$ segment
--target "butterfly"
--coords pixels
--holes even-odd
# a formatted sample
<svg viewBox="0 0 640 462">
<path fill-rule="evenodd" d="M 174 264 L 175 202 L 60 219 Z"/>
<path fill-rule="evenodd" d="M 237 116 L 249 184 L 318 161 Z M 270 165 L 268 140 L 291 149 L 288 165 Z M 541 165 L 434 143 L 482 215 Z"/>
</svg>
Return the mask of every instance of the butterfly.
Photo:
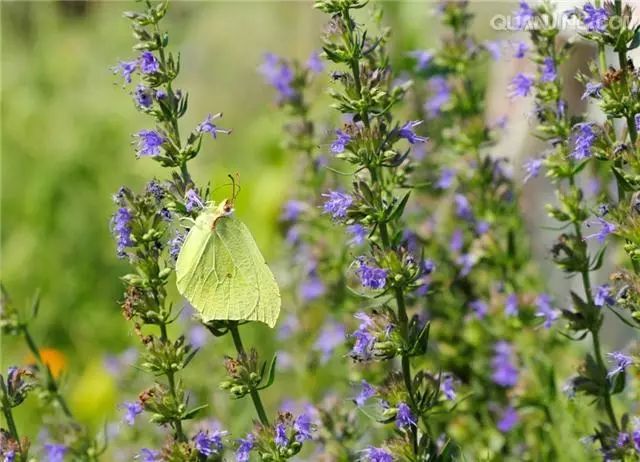
<svg viewBox="0 0 640 462">
<path fill-rule="evenodd" d="M 281 305 L 281 299 L 278 285 L 248 228 L 234 216 L 233 201 L 226 198 L 222 203 L 207 205 L 196 219 L 183 244 L 177 259 L 176 266 L 177 288 L 201 316 L 203 322 L 218 320 L 251 321 L 260 321 L 273 328 L 277 321 Z"/>
</svg>

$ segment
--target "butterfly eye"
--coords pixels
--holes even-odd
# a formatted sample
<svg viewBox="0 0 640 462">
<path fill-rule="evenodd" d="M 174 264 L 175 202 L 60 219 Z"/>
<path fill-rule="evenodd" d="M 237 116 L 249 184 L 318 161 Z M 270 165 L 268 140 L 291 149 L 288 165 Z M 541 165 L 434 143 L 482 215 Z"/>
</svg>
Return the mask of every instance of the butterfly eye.
<svg viewBox="0 0 640 462">
<path fill-rule="evenodd" d="M 227 203 L 226 203 L 223 209 L 225 213 L 230 213 L 232 211 L 232 207 L 231 204 Z"/>
</svg>

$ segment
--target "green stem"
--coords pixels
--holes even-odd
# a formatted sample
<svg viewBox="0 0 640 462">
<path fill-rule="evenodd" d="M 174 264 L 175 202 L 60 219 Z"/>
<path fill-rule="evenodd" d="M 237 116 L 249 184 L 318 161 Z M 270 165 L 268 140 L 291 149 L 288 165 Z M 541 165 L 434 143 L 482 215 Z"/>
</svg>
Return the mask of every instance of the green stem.
<svg viewBox="0 0 640 462">
<path fill-rule="evenodd" d="M 47 375 L 47 388 L 53 395 L 55 400 L 67 418 L 73 419 L 73 415 L 66 401 L 60 392 L 58 383 L 53 376 L 49 366 L 44 361 L 37 346 L 26 325 L 22 325 L 22 332 L 29 349 L 33 355 L 39 368 Z"/>
<path fill-rule="evenodd" d="M 250 390 L 250 395 L 261 423 L 265 426 L 269 426 L 269 421 L 267 416 L 259 394 L 255 388 L 251 387 Z M 231 334 L 235 348 L 239 355 L 246 358 L 247 356 L 238 328 L 237 322 L 229 321 L 229 330 Z"/>
<path fill-rule="evenodd" d="M 2 409 L 10 433 L 17 444 L 21 459 L 21 460 L 25 460 L 25 454 L 22 453 L 21 443 L 20 439 L 12 412 L 11 405 L 8 398 L 7 391 L 4 380 L 4 378 L 0 375 L 0 385 L 2 389 L 2 396 L 1 400 L 2 404 Z"/>
<path fill-rule="evenodd" d="M 170 393 L 175 403 L 177 403 L 178 399 L 176 388 L 175 378 L 175 374 L 173 370 L 168 370 L 164 373 L 166 374 Z M 187 441 L 187 438 L 182 427 L 181 418 L 173 419 L 173 425 L 175 432 L 175 436 L 178 441 L 183 442 Z M 167 343 L 169 340 L 167 332 L 166 322 L 162 321 L 159 325 L 160 329 L 160 339 L 163 343 Z"/>
<path fill-rule="evenodd" d="M 606 374 L 607 369 L 603 361 L 602 356 L 600 344 L 599 334 L 598 330 L 591 330 L 592 341 L 596 360 L 601 371 Z M 613 407 L 610 394 L 608 388 L 604 394 L 604 404 L 606 412 L 611 423 L 614 428 L 619 431 L 618 423 Z M 606 379 L 605 382 L 609 382 Z"/>
<path fill-rule="evenodd" d="M 605 377 L 605 384 L 607 381 L 606 375 L 607 369 L 603 359 L 600 345 L 599 332 L 600 321 L 597 327 L 590 329 L 595 359 L 601 372 Z M 615 429 L 619 430 L 618 422 L 615 415 L 608 387 L 603 395 L 605 410 L 612 425 Z M 592 292 L 588 269 L 584 269 L 580 272 L 582 279 L 583 285 L 587 302 L 590 307 L 595 307 Z M 574 231 L 578 240 L 583 241 L 584 239 L 581 232 L 579 223 L 574 222 Z M 574 177 L 570 177 L 570 183 L 571 187 L 575 187 Z"/>
</svg>

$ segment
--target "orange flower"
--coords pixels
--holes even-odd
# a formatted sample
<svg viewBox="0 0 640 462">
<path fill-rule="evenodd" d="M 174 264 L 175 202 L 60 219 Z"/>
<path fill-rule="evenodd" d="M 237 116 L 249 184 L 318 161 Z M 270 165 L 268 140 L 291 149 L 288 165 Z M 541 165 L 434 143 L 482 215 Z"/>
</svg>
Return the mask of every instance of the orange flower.
<svg viewBox="0 0 640 462">
<path fill-rule="evenodd" d="M 53 348 L 42 348 L 38 351 L 42 360 L 49 368 L 55 379 L 59 377 L 66 365 L 66 356 L 60 351 Z M 37 365 L 36 357 L 30 353 L 26 360 L 26 364 L 34 366 Z"/>
</svg>

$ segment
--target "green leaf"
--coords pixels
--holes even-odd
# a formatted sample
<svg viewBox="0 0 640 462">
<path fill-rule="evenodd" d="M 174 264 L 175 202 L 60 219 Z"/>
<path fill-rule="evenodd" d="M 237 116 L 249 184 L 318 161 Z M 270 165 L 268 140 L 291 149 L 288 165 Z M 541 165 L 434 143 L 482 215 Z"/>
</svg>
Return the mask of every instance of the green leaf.
<svg viewBox="0 0 640 462">
<path fill-rule="evenodd" d="M 274 355 L 270 365 L 269 370 L 268 378 L 265 384 L 259 387 L 258 390 L 262 390 L 272 385 L 275 379 L 276 365 L 277 359 L 277 355 Z"/>
<path fill-rule="evenodd" d="M 204 404 L 202 405 L 201 405 L 186 411 L 182 414 L 181 419 L 182 420 L 189 420 L 194 418 L 198 412 L 208 407 L 208 404 Z"/>
</svg>

